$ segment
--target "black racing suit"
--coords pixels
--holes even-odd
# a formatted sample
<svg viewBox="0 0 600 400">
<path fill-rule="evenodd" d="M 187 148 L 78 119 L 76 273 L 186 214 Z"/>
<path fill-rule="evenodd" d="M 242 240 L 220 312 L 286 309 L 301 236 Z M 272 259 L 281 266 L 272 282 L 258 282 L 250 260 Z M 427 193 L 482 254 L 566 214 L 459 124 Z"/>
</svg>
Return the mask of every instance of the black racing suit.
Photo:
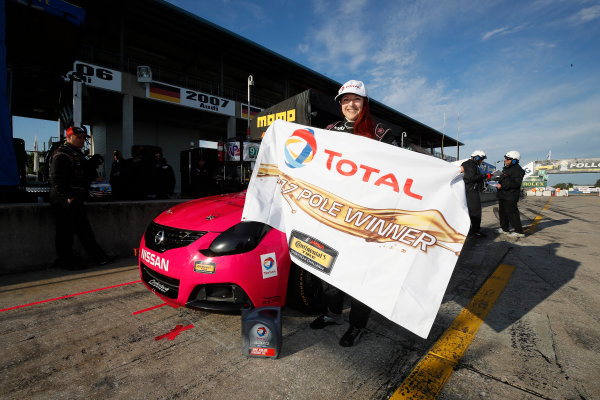
<svg viewBox="0 0 600 400">
<path fill-rule="evenodd" d="M 55 244 L 57 255 L 57 265 L 69 268 L 75 266 L 72 248 L 74 236 L 76 233 L 87 253 L 96 261 L 102 261 L 108 257 L 97 243 L 91 228 L 84 206 L 84 201 L 87 197 L 88 193 L 87 187 L 88 179 L 86 175 L 86 161 L 83 153 L 77 148 L 66 142 L 56 150 L 52 156 L 50 167 L 50 181 L 51 185 L 50 196 L 50 201 L 55 212 L 56 230 Z"/>
<path fill-rule="evenodd" d="M 323 296 L 322 301 L 327 307 L 330 312 L 336 314 L 341 314 L 342 312 L 345 293 L 339 289 L 323 281 Z M 357 328 L 362 328 L 366 327 L 371 310 L 368 306 L 351 297 L 351 307 L 349 317 L 349 324 Z M 399 144 L 391 130 L 382 124 L 377 124 L 374 128 L 374 133 L 378 141 L 398 146 Z M 327 126 L 326 129 L 339 132 L 354 133 L 354 123 L 344 120 Z"/>
<path fill-rule="evenodd" d="M 469 233 L 478 233 L 480 230 L 482 210 L 481 209 L 481 203 L 480 192 L 484 189 L 485 176 L 480 172 L 478 164 L 474 159 L 469 159 L 462 163 L 464 171 L 463 176 L 463 180 L 465 184 L 466 201 L 471 222 L 471 227 Z"/>
<path fill-rule="evenodd" d="M 499 181 L 500 187 L 497 192 L 497 196 L 499 203 L 499 216 L 501 229 L 507 232 L 509 231 L 509 224 L 514 228 L 515 232 L 524 234 L 520 219 L 520 215 L 517 204 L 520 196 L 521 186 L 525 172 L 518 163 L 508 165 L 503 168 Z"/>
</svg>

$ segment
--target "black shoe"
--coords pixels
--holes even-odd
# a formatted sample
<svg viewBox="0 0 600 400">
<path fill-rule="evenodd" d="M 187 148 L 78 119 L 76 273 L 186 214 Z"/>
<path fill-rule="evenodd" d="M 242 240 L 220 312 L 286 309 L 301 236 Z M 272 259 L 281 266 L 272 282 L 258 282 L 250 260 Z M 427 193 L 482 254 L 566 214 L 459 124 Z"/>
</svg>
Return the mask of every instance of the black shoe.
<svg viewBox="0 0 600 400">
<path fill-rule="evenodd" d="M 310 328 L 313 329 L 322 329 L 330 325 L 342 325 L 342 321 L 341 314 L 339 320 L 337 320 L 334 318 L 330 317 L 326 315 L 322 315 L 318 317 L 315 320 L 310 323 Z"/>
<path fill-rule="evenodd" d="M 363 329 L 355 327 L 351 325 L 346 332 L 342 337 L 339 342 L 340 345 L 344 347 L 350 347 L 356 345 L 359 341 L 363 333 Z"/>
</svg>

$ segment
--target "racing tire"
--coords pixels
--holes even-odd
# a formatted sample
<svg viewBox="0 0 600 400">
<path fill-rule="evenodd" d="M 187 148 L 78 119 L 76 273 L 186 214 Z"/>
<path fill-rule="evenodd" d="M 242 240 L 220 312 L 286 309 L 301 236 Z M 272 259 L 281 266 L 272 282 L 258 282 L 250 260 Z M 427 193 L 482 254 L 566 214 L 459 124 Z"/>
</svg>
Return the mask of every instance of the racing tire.
<svg viewBox="0 0 600 400">
<path fill-rule="evenodd" d="M 286 300 L 286 305 L 298 311 L 309 314 L 322 314 L 323 306 L 321 298 L 323 289 L 321 280 L 317 277 L 304 269 L 293 263 L 290 265 L 290 272 L 288 280 L 288 286 Z"/>
</svg>

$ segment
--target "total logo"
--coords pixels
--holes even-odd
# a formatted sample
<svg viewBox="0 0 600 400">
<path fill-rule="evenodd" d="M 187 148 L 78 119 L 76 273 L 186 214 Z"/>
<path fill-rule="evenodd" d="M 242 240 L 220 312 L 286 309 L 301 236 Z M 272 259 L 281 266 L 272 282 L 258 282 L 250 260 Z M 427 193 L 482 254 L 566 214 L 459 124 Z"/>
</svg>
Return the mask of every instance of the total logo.
<svg viewBox="0 0 600 400">
<path fill-rule="evenodd" d="M 274 253 L 269 253 L 267 254 L 263 254 L 259 257 L 261 257 L 261 266 L 263 279 L 274 277 L 278 275 L 277 267 L 276 254 Z"/>
<path fill-rule="evenodd" d="M 317 145 L 313 130 L 309 128 L 303 128 L 296 131 L 286 140 L 284 152 L 286 165 L 291 168 L 300 168 L 312 161 L 317 151 Z"/>
<path fill-rule="evenodd" d="M 265 259 L 263 263 L 263 267 L 268 270 L 269 270 L 275 265 L 275 261 L 273 258 L 269 257 Z"/>
<path fill-rule="evenodd" d="M 412 186 L 414 182 L 412 178 L 407 178 L 402 182 L 403 177 L 399 179 L 393 172 L 382 171 L 376 167 L 367 165 L 344 158 L 342 153 L 325 148 L 323 152 L 327 157 L 325 168 L 329 171 L 336 172 L 341 175 L 347 177 L 359 175 L 362 182 L 373 184 L 375 186 L 385 186 L 397 193 L 402 192 L 407 195 L 418 200 L 423 200 L 423 195 L 413 192 Z M 285 162 L 288 167 L 293 168 L 298 168 L 303 167 L 313 160 L 317 152 L 317 145 L 314 130 L 308 128 L 296 129 L 293 134 L 287 139 L 284 149 Z"/>
<path fill-rule="evenodd" d="M 256 332 L 257 336 L 262 337 L 264 337 L 267 333 L 267 329 L 263 326 L 259 326 Z"/>
<path fill-rule="evenodd" d="M 251 346 L 263 347 L 267 347 L 271 344 L 272 334 L 270 329 L 262 323 L 258 323 L 253 325 L 250 331 L 249 338 Z"/>
</svg>

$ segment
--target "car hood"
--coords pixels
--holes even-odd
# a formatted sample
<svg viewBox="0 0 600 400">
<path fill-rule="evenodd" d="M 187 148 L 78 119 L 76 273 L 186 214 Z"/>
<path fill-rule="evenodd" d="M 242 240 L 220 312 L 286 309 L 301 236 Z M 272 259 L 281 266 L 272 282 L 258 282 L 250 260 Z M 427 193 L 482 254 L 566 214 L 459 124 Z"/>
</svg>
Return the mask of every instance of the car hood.
<svg viewBox="0 0 600 400">
<path fill-rule="evenodd" d="M 154 222 L 163 225 L 180 229 L 205 231 L 214 232 L 222 232 L 241 221 L 242 213 L 245 200 L 246 192 L 244 191 L 239 193 L 227 194 L 213 196 L 194 200 L 174 206 L 163 212 L 159 216 L 155 218 Z"/>
</svg>

